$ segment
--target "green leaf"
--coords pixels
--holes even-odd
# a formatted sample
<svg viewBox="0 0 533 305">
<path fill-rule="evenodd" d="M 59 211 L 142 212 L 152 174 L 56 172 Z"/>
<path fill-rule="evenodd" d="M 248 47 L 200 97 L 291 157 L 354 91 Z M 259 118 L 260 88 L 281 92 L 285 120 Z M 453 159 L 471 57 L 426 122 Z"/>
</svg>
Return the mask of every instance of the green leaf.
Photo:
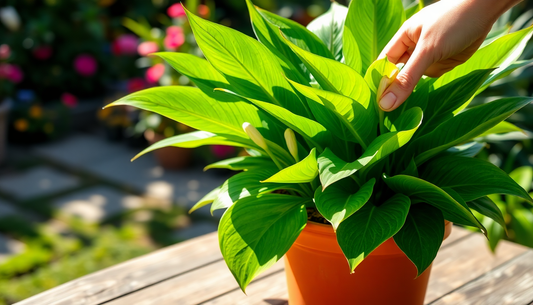
<svg viewBox="0 0 533 305">
<path fill-rule="evenodd" d="M 461 157 L 468 157 L 472 158 L 478 154 L 486 145 L 486 143 L 474 142 L 470 142 L 464 144 L 452 147 L 448 149 L 441 154 L 446 155 L 451 155 Z"/>
<path fill-rule="evenodd" d="M 482 223 L 487 229 L 488 233 L 487 238 L 488 236 L 488 243 L 490 248 L 493 253 L 495 253 L 498 244 L 505 236 L 505 230 L 496 222 L 490 218 L 486 217 L 485 216 L 482 222 Z"/>
<path fill-rule="evenodd" d="M 506 231 L 506 224 L 502 213 L 498 206 L 491 199 L 487 197 L 482 197 L 466 203 L 472 209 L 483 215 L 488 217 L 495 221 Z M 489 231 L 489 240 L 490 238 L 490 229 Z"/>
<path fill-rule="evenodd" d="M 427 163 L 424 170 L 421 175 L 422 179 L 426 180 L 442 188 L 446 187 L 452 189 L 456 192 L 466 201 L 470 201 L 492 194 L 507 194 L 517 196 L 533 202 L 526 191 L 512 179 L 503 171 L 491 163 L 480 159 L 464 157 L 450 156 L 437 158 Z"/>
<path fill-rule="evenodd" d="M 415 150 L 415 161 L 419 165 L 426 161 L 437 154 L 451 147 L 468 141 L 480 135 L 484 132 L 495 126 L 515 112 L 528 104 L 533 100 L 533 98 L 517 97 L 515 98 L 506 98 L 477 106 L 470 109 L 446 121 L 437 127 L 431 132 L 415 140 L 410 147 Z"/>
<path fill-rule="evenodd" d="M 418 276 L 420 276 L 431 264 L 435 258 L 442 243 L 445 231 L 444 220 L 443 214 L 439 209 L 429 205 L 421 203 L 417 204 L 411 206 L 404 225 L 394 237 L 394 241 L 416 267 Z"/>
<path fill-rule="evenodd" d="M 330 92 L 310 87 L 304 86 L 294 82 L 291 82 L 295 89 L 307 98 L 308 104 L 316 119 L 330 131 L 338 137 L 344 140 L 359 143 L 365 150 L 370 140 L 375 137 L 375 127 L 377 124 L 377 117 L 368 103 L 362 104 L 357 101 L 345 96 Z"/>
<path fill-rule="evenodd" d="M 418 108 L 413 108 L 403 114 L 397 121 L 398 131 L 391 132 L 381 135 L 374 140 L 360 158 L 353 162 L 347 162 L 339 158 L 327 148 L 318 158 L 319 173 L 321 182 L 324 189 L 335 182 L 347 177 L 351 175 L 365 166 L 368 166 L 389 155 L 408 142 L 422 121 L 422 111 Z"/>
<path fill-rule="evenodd" d="M 396 176 L 384 178 L 385 183 L 395 192 L 404 194 L 413 199 L 430 204 L 438 208 L 443 212 L 445 219 L 449 220 L 449 221 L 470 226 L 479 227 L 482 231 L 486 232 L 480 223 L 473 215 L 464 201 L 459 198 L 454 197 L 442 189 L 431 183 L 422 179 L 405 175 L 396 175 Z"/>
<path fill-rule="evenodd" d="M 492 84 L 492 83 L 509 75 L 514 71 L 520 68 L 533 64 L 533 60 L 521 60 L 523 61 L 518 61 L 513 63 L 509 65 L 503 69 L 496 69 L 483 84 L 479 90 L 477 91 L 476 95 L 480 93 Z"/>
<path fill-rule="evenodd" d="M 217 197 L 214 201 L 211 207 L 211 212 L 220 209 L 224 209 L 233 205 L 233 203 L 242 198 L 264 194 L 280 189 L 291 190 L 295 190 L 295 185 L 286 183 L 260 183 L 277 172 L 277 167 L 265 167 L 259 169 L 251 170 L 239 173 L 231 177 L 224 182 Z"/>
<path fill-rule="evenodd" d="M 524 132 L 522 129 L 511 123 L 506 121 L 502 121 L 495 126 L 486 131 L 479 136 L 479 137 L 483 137 L 494 134 L 500 134 L 512 132 Z"/>
<path fill-rule="evenodd" d="M 266 113 L 240 98 L 218 92 L 213 92 L 209 96 L 197 88 L 176 86 L 166 86 L 147 89 L 130 94 L 107 106 L 128 105 L 157 113 L 196 129 L 210 132 L 234 142 L 240 143 L 244 146 L 252 146 L 259 150 L 242 129 L 242 123 L 248 122 L 258 129 L 275 155 L 286 161 L 293 158 L 282 148 L 276 144 L 283 140 L 283 128 Z"/>
<path fill-rule="evenodd" d="M 434 87 L 438 88 L 475 70 L 484 69 L 489 69 L 499 67 L 493 73 L 497 74 L 500 70 L 504 70 L 518 59 L 530 38 L 533 32 L 533 27 L 529 27 L 529 28 L 500 37 L 484 47 L 479 49 L 472 57 L 463 64 L 458 66 L 451 71 L 442 76 L 435 82 Z"/>
<path fill-rule="evenodd" d="M 236 142 L 228 140 L 228 139 L 209 132 L 201 131 L 192 132 L 175 136 L 164 139 L 153 144 L 135 156 L 131 161 L 133 161 L 143 155 L 149 152 L 165 147 L 170 147 L 193 148 L 199 147 L 205 145 L 224 145 L 241 147 L 245 147 L 254 146 L 252 142 L 247 145 L 241 142 Z"/>
<path fill-rule="evenodd" d="M 286 253 L 304 228 L 307 221 L 306 202 L 310 200 L 293 196 L 273 194 L 256 197 L 249 197 L 240 200 L 225 212 L 219 224 L 219 242 L 221 251 L 227 265 L 243 291 L 253 278 L 270 267 Z"/>
<path fill-rule="evenodd" d="M 218 197 L 221 186 L 219 186 L 211 191 L 203 197 L 189 210 L 189 214 L 190 214 L 195 211 L 202 207 L 212 203 Z"/>
<path fill-rule="evenodd" d="M 533 247 L 533 213 L 531 210 L 524 208 L 520 208 L 514 210 L 511 215 L 512 217 L 511 224 L 511 228 L 515 234 L 515 241 L 520 244 L 524 245 L 528 247 Z"/>
<path fill-rule="evenodd" d="M 423 7 L 423 1 L 419 1 L 419 2 L 416 1 L 410 4 L 406 9 L 405 7 L 406 20 L 410 18 L 415 14 L 419 12 Z"/>
<path fill-rule="evenodd" d="M 281 31 L 288 40 L 304 49 L 328 58 L 333 58 L 333 55 L 317 36 L 298 23 L 254 6 L 250 0 L 247 0 L 248 10 L 249 10 L 254 31 L 259 41 L 265 45 L 269 50 L 281 59 L 286 62 L 289 67 L 294 67 L 293 71 L 297 71 L 306 79 L 306 83 L 310 82 L 309 74 L 300 60 L 286 43 L 285 38 L 281 35 Z M 305 83 L 300 80 L 301 83 Z"/>
<path fill-rule="evenodd" d="M 401 0 L 357 0 L 350 3 L 346 21 L 344 37 L 343 41 L 345 50 L 344 52 L 347 64 L 355 68 L 362 67 L 358 71 L 362 75 L 375 60 L 404 22 L 406 17 Z M 359 54 L 355 53 L 358 49 Z"/>
<path fill-rule="evenodd" d="M 158 56 L 164 60 L 175 69 L 175 70 L 191 79 L 195 85 L 199 87 L 203 91 L 207 93 L 211 92 L 216 88 L 230 88 L 230 85 L 224 77 L 206 60 L 190 54 L 174 52 L 161 52 L 153 54 Z"/>
<path fill-rule="evenodd" d="M 326 146 L 330 142 L 331 136 L 330 132 L 323 126 L 315 121 L 293 113 L 286 109 L 275 105 L 250 98 L 247 98 L 247 100 L 279 120 L 288 127 L 295 131 L 307 139 L 315 146 L 321 149 Z M 224 90 L 226 92 L 232 94 L 230 91 Z"/>
<path fill-rule="evenodd" d="M 265 183 L 269 182 L 274 183 L 306 183 L 310 182 L 314 180 L 318 174 L 318 169 L 316 157 L 316 148 L 313 148 L 307 157 L 297 163 L 293 165 L 283 169 L 269 178 L 261 182 Z"/>
<path fill-rule="evenodd" d="M 348 261 L 351 273 L 353 273 L 356 267 L 373 251 L 384 242 L 396 234 L 404 224 L 409 210 L 410 202 L 408 197 L 402 194 L 398 194 L 379 206 L 376 206 L 370 202 L 340 224 L 337 231 L 337 241 Z"/>
<path fill-rule="evenodd" d="M 227 169 L 235 171 L 242 171 L 240 170 L 246 171 L 251 169 L 255 169 L 265 167 L 276 166 L 269 158 L 260 157 L 244 156 L 240 156 L 236 157 L 219 161 L 211 164 L 205 167 L 204 171 L 215 168 L 222 169 Z"/>
<path fill-rule="evenodd" d="M 429 103 L 424 113 L 426 120 L 422 129 L 432 130 L 437 125 L 453 116 L 453 112 L 460 107 L 471 100 L 485 80 L 494 69 L 486 69 L 484 70 L 476 70 L 430 92 L 428 99 L 432 102 Z"/>
<path fill-rule="evenodd" d="M 334 185 L 323 191 L 320 187 L 315 191 L 315 201 L 316 207 L 322 216 L 328 220 L 332 225 L 335 232 L 340 224 L 340 223 L 357 211 L 367 203 L 372 194 L 375 183 L 375 179 L 371 179 L 360 187 L 358 191 L 353 194 L 344 187 Z"/>
<path fill-rule="evenodd" d="M 509 173 L 509 177 L 515 181 L 519 185 L 528 193 L 531 189 L 533 178 L 533 167 L 529 166 L 522 166 L 515 169 Z M 514 209 L 519 205 L 519 201 L 517 197 L 510 195 L 512 196 L 505 196 L 505 200 L 510 210 Z"/>
<path fill-rule="evenodd" d="M 287 42 L 292 49 L 297 55 L 309 70 L 323 89 L 329 91 L 349 97 L 355 100 L 359 103 L 367 108 L 371 98 L 371 94 L 370 90 L 366 84 L 364 78 L 351 68 L 345 64 L 308 52 L 289 42 Z"/>
<path fill-rule="evenodd" d="M 312 32 L 318 36 L 328 48 L 333 55 L 335 60 L 339 61 L 343 61 L 343 36 L 345 19 L 348 12 L 348 8 L 333 1 L 330 8 L 327 12 L 313 20 L 307 27 Z"/>
<path fill-rule="evenodd" d="M 263 45 L 256 40 L 235 30 L 210 22 L 187 11 L 189 21 L 197 42 L 206 57 L 215 68 L 224 75 L 234 91 L 241 95 L 254 97 L 286 108 L 297 114 L 306 115 L 306 107 L 294 92 L 284 77 L 285 71 L 291 70 Z"/>
<path fill-rule="evenodd" d="M 372 92 L 376 93 L 378 89 L 380 83 L 383 76 L 387 76 L 391 75 L 391 73 L 397 69 L 396 65 L 388 61 L 387 57 L 377 60 L 371 64 L 366 71 L 364 78 Z"/>
</svg>

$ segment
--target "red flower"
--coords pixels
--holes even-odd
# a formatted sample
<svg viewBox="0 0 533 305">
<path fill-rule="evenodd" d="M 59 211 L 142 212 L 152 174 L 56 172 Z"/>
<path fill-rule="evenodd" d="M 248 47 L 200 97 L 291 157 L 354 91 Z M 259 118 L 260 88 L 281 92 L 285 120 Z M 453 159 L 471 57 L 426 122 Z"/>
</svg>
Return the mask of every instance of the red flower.
<svg viewBox="0 0 533 305">
<path fill-rule="evenodd" d="M 168 8 L 167 13 L 171 18 L 176 18 L 181 17 L 186 15 L 185 11 L 180 3 L 175 3 Z"/>
<path fill-rule="evenodd" d="M 174 51 L 182 45 L 184 44 L 185 40 L 185 36 L 181 27 L 177 26 L 171 26 L 166 29 L 166 33 L 167 35 L 164 40 L 164 44 L 166 48 L 166 49 Z"/>
<path fill-rule="evenodd" d="M 163 75 L 165 71 L 165 67 L 163 63 L 159 63 L 147 69 L 146 74 L 146 80 L 150 83 L 155 83 L 159 81 L 159 80 Z"/>
<path fill-rule="evenodd" d="M 132 55 L 136 54 L 137 50 L 138 43 L 138 39 L 135 35 L 131 34 L 126 34 L 119 36 L 112 44 L 112 53 L 115 55 Z"/>
<path fill-rule="evenodd" d="M 147 86 L 146 85 L 145 81 L 141 78 L 131 78 L 127 83 L 127 87 L 128 93 L 132 93 L 143 89 Z"/>
<path fill-rule="evenodd" d="M 95 74 L 97 69 L 97 63 L 93 56 L 92 56 L 88 54 L 80 54 L 75 58 L 74 63 L 74 67 L 77 73 L 83 76 L 87 77 L 91 76 Z"/>
<path fill-rule="evenodd" d="M 66 92 L 61 95 L 61 102 L 66 106 L 70 108 L 73 108 L 77 105 L 78 101 L 76 97 L 72 94 Z"/>
<path fill-rule="evenodd" d="M 220 159 L 225 158 L 235 153 L 235 147 L 222 145 L 214 145 L 210 147 L 212 151 L 215 156 L 216 157 Z"/>
<path fill-rule="evenodd" d="M 158 43 L 156 43 L 152 41 L 147 41 L 140 44 L 139 45 L 137 49 L 137 52 L 142 56 L 148 56 L 149 54 L 157 52 L 159 48 L 157 44 Z"/>
<path fill-rule="evenodd" d="M 22 70 L 16 65 L 4 63 L 5 64 L 0 64 L 0 79 L 6 79 L 16 84 L 21 82 L 24 78 L 24 74 Z"/>
<path fill-rule="evenodd" d="M 49 46 L 41 46 L 34 49 L 33 52 L 34 57 L 40 60 L 45 60 L 51 57 L 53 52 L 52 48 Z"/>
<path fill-rule="evenodd" d="M 0 45 L 0 59 L 7 59 L 9 58 L 11 54 L 11 50 L 9 46 L 10 45 L 5 44 L 1 44 L 3 45 Z"/>
</svg>

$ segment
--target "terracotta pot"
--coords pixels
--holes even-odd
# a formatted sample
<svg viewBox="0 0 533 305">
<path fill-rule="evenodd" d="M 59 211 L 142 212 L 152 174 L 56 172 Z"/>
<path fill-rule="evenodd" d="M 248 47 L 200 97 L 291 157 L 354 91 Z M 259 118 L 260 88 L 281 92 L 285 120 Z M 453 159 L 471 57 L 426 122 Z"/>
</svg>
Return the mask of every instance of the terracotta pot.
<svg viewBox="0 0 533 305">
<path fill-rule="evenodd" d="M 172 170 L 185 168 L 191 164 L 193 150 L 189 148 L 169 147 L 165 147 L 152 151 L 155 155 L 158 162 L 163 168 Z M 151 145 L 166 138 L 163 135 L 156 133 L 151 130 L 147 130 L 145 133 L 145 137 L 148 142 Z"/>
<path fill-rule="evenodd" d="M 354 273 L 350 274 L 348 264 L 337 242 L 335 234 L 331 226 L 309 222 L 306 227 L 288 252 L 285 257 L 285 265 L 289 295 L 289 305 L 331 304 L 340 305 L 346 304 L 359 305 L 423 305 L 430 274 L 431 266 L 420 276 L 415 279 L 417 273 L 415 267 L 397 246 L 391 238 L 376 249 L 356 268 Z M 444 240 L 451 233 L 452 223 L 446 222 Z"/>
</svg>

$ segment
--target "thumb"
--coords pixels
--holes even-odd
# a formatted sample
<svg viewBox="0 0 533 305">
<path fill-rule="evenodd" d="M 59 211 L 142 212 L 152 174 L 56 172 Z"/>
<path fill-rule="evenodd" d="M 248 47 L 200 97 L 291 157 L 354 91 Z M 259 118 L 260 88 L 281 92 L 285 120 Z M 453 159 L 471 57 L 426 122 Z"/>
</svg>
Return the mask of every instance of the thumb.
<svg viewBox="0 0 533 305">
<path fill-rule="evenodd" d="M 397 108 L 407 99 L 414 89 L 416 85 L 423 75 L 426 70 L 431 66 L 432 62 L 427 51 L 420 47 L 415 49 L 403 69 L 399 73 L 391 85 L 385 90 L 380 99 L 379 106 L 383 111 L 391 111 Z"/>
</svg>

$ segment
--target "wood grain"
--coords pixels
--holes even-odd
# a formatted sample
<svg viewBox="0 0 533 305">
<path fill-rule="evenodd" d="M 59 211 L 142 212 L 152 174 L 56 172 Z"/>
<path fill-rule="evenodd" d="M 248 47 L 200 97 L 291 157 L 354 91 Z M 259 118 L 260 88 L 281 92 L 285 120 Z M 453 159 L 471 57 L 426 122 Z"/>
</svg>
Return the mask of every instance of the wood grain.
<svg viewBox="0 0 533 305">
<path fill-rule="evenodd" d="M 224 261 L 219 261 L 202 268 L 194 270 L 178 277 L 173 278 L 163 282 L 112 301 L 105 304 L 120 305 L 128 305 L 135 304 L 139 305 L 156 304 L 198 304 L 217 297 L 231 291 L 236 291 L 236 293 L 243 294 Z M 284 267 L 282 259 L 273 266 L 257 278 L 253 283 L 274 273 L 282 273 Z M 247 292 L 250 292 L 248 288 Z"/>
<path fill-rule="evenodd" d="M 18 303 L 22 305 L 45 305 L 99 304 L 165 280 L 194 269 L 217 261 L 221 261 L 222 257 L 218 247 L 216 232 L 192 240 L 180 243 L 152 253 L 100 271 L 67 283 Z"/>
<path fill-rule="evenodd" d="M 510 242 L 502 241 L 497 249 L 496 254 L 491 253 L 486 243 L 487 242 L 484 236 L 480 234 L 472 234 L 449 247 L 446 247 L 439 251 L 434 263 L 425 302 L 429 303 L 443 295 L 471 281 L 504 263 L 525 252 L 527 248 Z"/>
<path fill-rule="evenodd" d="M 487 273 L 483 276 L 467 284 L 455 291 L 441 298 L 432 304 L 437 305 L 507 305 L 524 305 L 529 304 L 533 298 L 533 251 L 529 251 L 524 254 Z"/>
</svg>

